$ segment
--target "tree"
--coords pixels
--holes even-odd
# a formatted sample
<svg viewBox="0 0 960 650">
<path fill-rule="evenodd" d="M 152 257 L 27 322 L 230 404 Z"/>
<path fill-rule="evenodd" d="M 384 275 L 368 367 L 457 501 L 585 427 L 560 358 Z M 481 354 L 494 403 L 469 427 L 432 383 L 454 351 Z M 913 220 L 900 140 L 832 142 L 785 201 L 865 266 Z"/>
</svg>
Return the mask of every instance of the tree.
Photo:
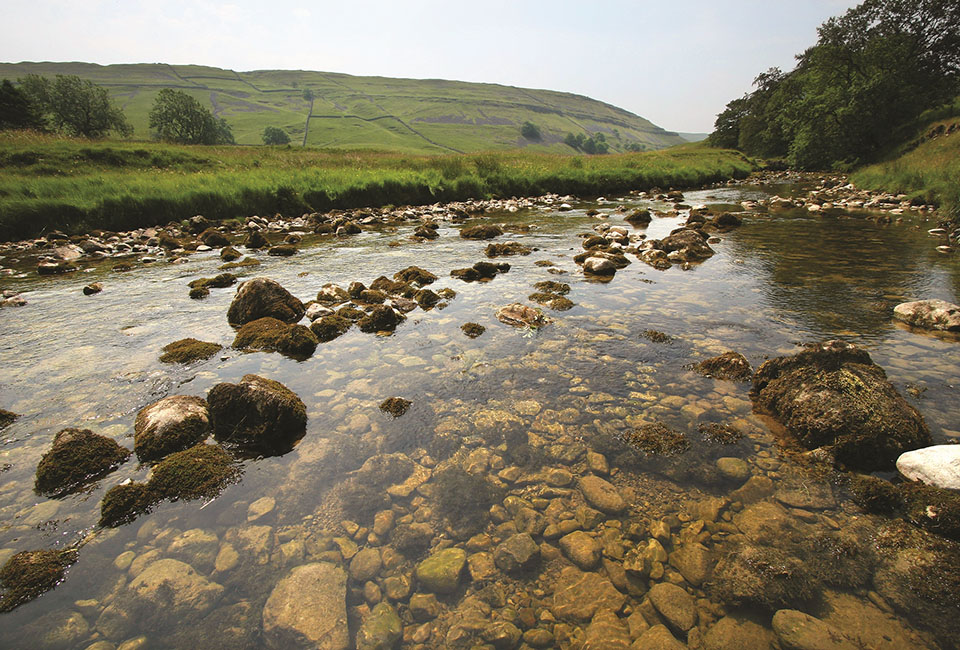
<svg viewBox="0 0 960 650">
<path fill-rule="evenodd" d="M 312 89 L 306 87 L 302 92 L 302 96 L 304 101 L 311 102 L 315 99 L 315 95 Z"/>
<path fill-rule="evenodd" d="M 18 81 L 23 92 L 55 130 L 75 136 L 95 138 L 102 137 L 113 131 L 125 136 L 131 135 L 133 131 L 122 110 L 113 103 L 105 89 L 89 81 L 76 76 L 57 75 L 53 82 L 38 75 L 28 75 Z"/>
<path fill-rule="evenodd" d="M 217 118 L 195 98 L 184 92 L 165 88 L 160 91 L 149 114 L 149 127 L 154 130 L 161 140 L 186 144 L 234 144 L 234 138 L 231 129 L 223 118 Z"/>
<path fill-rule="evenodd" d="M 528 140 L 534 141 L 538 141 L 542 140 L 542 135 L 538 126 L 527 120 L 521 127 L 521 135 Z"/>
<path fill-rule="evenodd" d="M 43 129 L 43 121 L 41 111 L 22 90 L 13 85 L 10 80 L 5 79 L 0 86 L 0 130 L 15 129 Z"/>
<path fill-rule="evenodd" d="M 267 126 L 264 131 L 262 137 L 264 145 L 282 145 L 289 144 L 291 140 L 288 134 L 283 130 L 277 127 L 271 126 Z"/>
</svg>

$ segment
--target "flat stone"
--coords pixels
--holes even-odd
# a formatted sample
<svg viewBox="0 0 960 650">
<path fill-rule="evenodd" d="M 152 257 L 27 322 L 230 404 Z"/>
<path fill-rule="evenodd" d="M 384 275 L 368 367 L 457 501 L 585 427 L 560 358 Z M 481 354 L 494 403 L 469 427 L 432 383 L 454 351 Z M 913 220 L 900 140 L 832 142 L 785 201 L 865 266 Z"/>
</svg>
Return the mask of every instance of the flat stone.
<svg viewBox="0 0 960 650">
<path fill-rule="evenodd" d="M 589 570 L 596 566 L 600 559 L 602 548 L 595 538 L 582 531 L 575 531 L 559 539 L 561 549 L 566 557 L 583 570 Z"/>
<path fill-rule="evenodd" d="M 171 620 L 205 613 L 214 607 L 223 594 L 223 586 L 206 579 L 195 571 L 190 565 L 178 560 L 166 558 L 151 563 L 137 575 L 129 585 L 129 589 L 134 596 L 153 605 L 171 617 Z"/>
<path fill-rule="evenodd" d="M 608 514 L 619 514 L 627 510 L 627 505 L 619 493 L 613 485 L 598 476 L 588 475 L 579 479 L 578 485 L 588 503 L 593 507 Z"/>
<path fill-rule="evenodd" d="M 733 457 L 723 457 L 717 459 L 715 462 L 717 468 L 724 477 L 732 481 L 742 482 L 747 480 L 750 475 L 749 465 L 741 459 Z"/>
<path fill-rule="evenodd" d="M 907 479 L 942 488 L 960 490 L 960 445 L 934 445 L 901 454 L 896 462 L 897 470 Z"/>
<path fill-rule="evenodd" d="M 677 640 L 666 626 L 662 625 L 656 625 L 646 630 L 634 643 L 631 648 L 637 650 L 688 650 L 687 645 Z"/>
<path fill-rule="evenodd" d="M 693 542 L 687 542 L 669 556 L 670 564 L 693 586 L 698 587 L 710 577 L 715 562 L 709 550 L 701 544 Z"/>
<path fill-rule="evenodd" d="M 498 568 L 508 573 L 520 573 L 532 569 L 540 559 L 540 552 L 539 547 L 529 533 L 518 533 L 504 540 L 494 551 L 494 560 Z"/>
<path fill-rule="evenodd" d="M 600 609 L 595 614 L 586 630 L 582 650 L 627 650 L 631 643 L 627 628 L 615 613 L 608 609 Z"/>
<path fill-rule="evenodd" d="M 697 613 L 696 604 L 692 596 L 679 586 L 666 582 L 661 582 L 653 586 L 648 593 L 650 601 L 667 622 L 672 629 L 681 632 L 685 632 L 691 629 L 697 622 Z"/>
<path fill-rule="evenodd" d="M 781 644 L 785 650 L 857 650 L 859 646 L 845 637 L 839 630 L 818 619 L 797 610 L 779 610 L 773 615 L 772 626 Z"/>
<path fill-rule="evenodd" d="M 250 504 L 247 513 L 247 521 L 250 522 L 257 520 L 270 513 L 274 508 L 276 503 L 274 497 L 263 497 Z"/>
<path fill-rule="evenodd" d="M 897 319 L 913 326 L 944 331 L 960 331 L 960 306 L 941 300 L 922 300 L 898 304 L 894 309 L 894 317 Z"/>
<path fill-rule="evenodd" d="M 773 650 L 776 639 L 775 634 L 767 628 L 747 619 L 739 619 L 732 616 L 727 616 L 721 619 L 708 630 L 704 637 L 704 650 Z"/>
<path fill-rule="evenodd" d="M 456 590 L 460 580 L 460 576 L 466 563 L 466 553 L 463 549 L 451 547 L 432 554 L 418 565 L 416 569 L 416 576 L 421 585 L 427 590 L 438 593 L 450 593 Z"/>
<path fill-rule="evenodd" d="M 329 563 L 314 563 L 296 567 L 274 587 L 263 609 L 263 636 L 267 646 L 276 650 L 305 646 L 326 650 L 345 650 L 350 646 L 346 610 L 346 573 L 341 569 Z"/>
<path fill-rule="evenodd" d="M 579 623 L 590 621 L 599 609 L 603 608 L 616 612 L 624 605 L 625 596 L 616 589 L 610 581 L 596 573 L 582 571 L 573 567 L 565 567 L 555 585 L 551 610 L 558 618 Z"/>
</svg>

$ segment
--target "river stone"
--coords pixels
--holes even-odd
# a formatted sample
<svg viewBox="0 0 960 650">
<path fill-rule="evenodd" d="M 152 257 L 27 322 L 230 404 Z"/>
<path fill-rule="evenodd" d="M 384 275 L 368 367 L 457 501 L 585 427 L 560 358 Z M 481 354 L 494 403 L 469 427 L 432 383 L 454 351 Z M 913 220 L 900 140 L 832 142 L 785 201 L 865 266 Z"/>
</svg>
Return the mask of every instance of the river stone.
<svg viewBox="0 0 960 650">
<path fill-rule="evenodd" d="M 923 300 L 898 304 L 894 309 L 894 317 L 898 320 L 917 327 L 946 331 L 960 331 L 960 306 L 941 300 Z"/>
<path fill-rule="evenodd" d="M 382 562 L 380 552 L 377 548 L 368 547 L 361 550 L 351 559 L 349 569 L 350 578 L 361 584 L 374 578 L 379 572 L 382 567 Z"/>
<path fill-rule="evenodd" d="M 424 622 L 435 618 L 440 615 L 442 608 L 434 594 L 422 594 L 418 593 L 411 596 L 409 602 L 409 610 L 414 619 L 419 622 Z"/>
<path fill-rule="evenodd" d="M 278 650 L 307 647 L 329 650 L 346 650 L 350 645 L 346 609 L 346 575 L 342 569 L 327 563 L 313 563 L 296 567 L 274 587 L 264 606 L 262 617 L 263 636 L 268 647 Z"/>
<path fill-rule="evenodd" d="M 931 441 L 930 433 L 920 414 L 907 403 L 888 380 L 882 368 L 874 364 L 867 351 L 846 342 L 835 340 L 809 346 L 796 355 L 769 360 L 762 365 L 755 375 L 751 395 L 757 408 L 774 416 L 808 449 L 819 449 L 834 457 L 838 463 L 854 469 L 872 471 L 892 468 L 897 457 L 903 452 L 929 445 Z"/>
<path fill-rule="evenodd" d="M 539 547 L 529 533 L 518 533 L 508 538 L 496 547 L 494 554 L 494 561 L 497 567 L 508 573 L 520 573 L 532 569 L 540 559 Z"/>
<path fill-rule="evenodd" d="M 506 621 L 494 621 L 487 625 L 481 632 L 481 638 L 498 649 L 506 649 L 515 648 L 519 642 L 522 636 L 522 631 L 517 627 L 511 623 Z"/>
<path fill-rule="evenodd" d="M 836 507 L 836 502 L 829 484 L 811 481 L 784 481 L 780 486 L 774 496 L 781 503 L 790 507 L 811 510 L 822 510 Z"/>
<path fill-rule="evenodd" d="M 614 486 L 598 476 L 588 475 L 579 479 L 578 483 L 580 490 L 589 504 L 595 508 L 607 514 L 620 514 L 626 510 L 627 505 Z"/>
<path fill-rule="evenodd" d="M 694 365 L 693 369 L 698 373 L 706 376 L 724 380 L 739 381 L 737 382 L 749 381 L 753 374 L 752 368 L 748 360 L 741 354 L 730 350 L 718 356 L 705 360 Z"/>
<path fill-rule="evenodd" d="M 609 580 L 593 572 L 583 572 L 574 567 L 565 567 L 561 573 L 555 584 L 551 609 L 554 615 L 562 619 L 578 623 L 584 623 L 592 619 L 596 612 L 602 608 L 617 612 L 623 605 L 626 597 L 617 590 Z"/>
<path fill-rule="evenodd" d="M 130 456 L 130 451 L 121 446 L 112 439 L 85 429 L 68 428 L 60 431 L 55 435 L 51 449 L 43 455 L 37 467 L 35 487 L 40 494 L 57 496 L 69 493 L 110 472 L 124 462 Z"/>
<path fill-rule="evenodd" d="M 363 623 L 357 633 L 356 640 L 356 646 L 358 650 L 390 650 L 395 646 L 402 636 L 402 623 L 394 608 L 385 602 L 381 602 L 374 607 L 371 613 Z"/>
<path fill-rule="evenodd" d="M 715 464 L 718 470 L 724 477 L 732 481 L 743 482 L 749 478 L 750 474 L 749 465 L 741 459 L 733 457 L 721 457 L 716 460 Z"/>
<path fill-rule="evenodd" d="M 159 459 L 169 454 L 189 448 L 205 440 L 210 432 L 210 416 L 206 401 L 197 396 L 175 395 L 160 400 L 144 408 L 137 414 L 135 422 L 134 449 L 141 462 L 145 462 Z"/>
<path fill-rule="evenodd" d="M 640 650 L 687 650 L 687 645 L 677 640 L 666 626 L 662 625 L 655 625 L 644 632 L 634 643 L 631 647 Z"/>
<path fill-rule="evenodd" d="M 196 528 L 185 531 L 173 539 L 167 549 L 168 556 L 187 562 L 203 571 L 208 571 L 215 568 L 215 563 L 220 547 L 219 539 L 216 535 L 202 529 Z"/>
<path fill-rule="evenodd" d="M 772 650 L 776 637 L 769 629 L 747 619 L 739 619 L 732 616 L 725 616 L 709 629 L 704 637 L 704 650 Z"/>
<path fill-rule="evenodd" d="M 254 278 L 240 284 L 227 313 L 228 323 L 237 326 L 265 317 L 271 317 L 289 323 L 296 323 L 304 316 L 305 308 L 302 302 L 291 294 L 278 283 L 267 278 Z"/>
<path fill-rule="evenodd" d="M 460 237 L 466 239 L 477 239 L 481 240 L 494 238 L 503 234 L 503 230 L 498 226 L 494 224 L 479 224 L 471 226 L 465 227 L 460 230 Z"/>
<path fill-rule="evenodd" d="M 278 382 L 248 373 L 238 384 L 223 383 L 213 386 L 208 393 L 207 400 L 213 423 L 214 433 L 217 438 L 245 445 L 252 445 L 265 451 L 282 452 L 288 450 L 291 442 L 304 436 L 307 418 L 305 405 L 295 393 Z"/>
<path fill-rule="evenodd" d="M 667 622 L 673 630 L 684 633 L 691 629 L 697 622 L 697 612 L 695 600 L 682 588 L 671 583 L 661 582 L 653 586 L 648 593 L 650 601 Z"/>
<path fill-rule="evenodd" d="M 679 251 L 685 261 L 697 261 L 704 260 L 714 255 L 714 251 L 706 242 L 706 235 L 694 229 L 682 229 L 660 240 L 659 248 L 669 253 Z"/>
<path fill-rule="evenodd" d="M 586 570 L 592 569 L 600 559 L 602 548 L 595 538 L 582 531 L 575 531 L 559 539 L 560 547 L 566 556 L 581 569 Z"/>
<path fill-rule="evenodd" d="M 516 327 L 541 327 L 551 322 L 539 310 L 520 303 L 513 303 L 499 309 L 496 313 L 496 317 L 503 323 Z"/>
<path fill-rule="evenodd" d="M 931 446 L 904 453 L 896 460 L 896 466 L 899 472 L 907 479 L 942 488 L 960 490 L 960 445 L 951 444 Z"/>
<path fill-rule="evenodd" d="M 626 627 L 615 613 L 608 609 L 600 609 L 595 614 L 586 630 L 582 650 L 627 650 L 631 646 L 630 636 Z"/>
<path fill-rule="evenodd" d="M 175 559 L 165 558 L 151 563 L 136 576 L 129 585 L 129 590 L 135 597 L 152 605 L 156 611 L 160 611 L 172 621 L 191 616 L 201 615 L 213 608 L 220 599 L 224 590 L 222 586 L 208 580 L 199 574 L 187 563 Z"/>
<path fill-rule="evenodd" d="M 457 589 L 463 569 L 466 563 L 466 553 L 463 549 L 452 547 L 434 553 L 420 563 L 416 569 L 416 575 L 419 582 L 425 589 L 437 593 L 451 593 Z"/>
<path fill-rule="evenodd" d="M 860 646 L 849 640 L 837 629 L 820 620 L 800 611 L 783 609 L 776 612 L 773 617 L 772 627 L 784 649 L 789 650 L 857 650 Z"/>
<path fill-rule="evenodd" d="M 715 562 L 710 551 L 700 543 L 689 541 L 669 555 L 670 564 L 693 586 L 698 587 L 710 577 Z"/>
<path fill-rule="evenodd" d="M 609 259 L 598 257 L 590 257 L 583 261 L 583 270 L 585 274 L 605 276 L 611 276 L 615 274 L 617 269 L 616 265 Z"/>
</svg>

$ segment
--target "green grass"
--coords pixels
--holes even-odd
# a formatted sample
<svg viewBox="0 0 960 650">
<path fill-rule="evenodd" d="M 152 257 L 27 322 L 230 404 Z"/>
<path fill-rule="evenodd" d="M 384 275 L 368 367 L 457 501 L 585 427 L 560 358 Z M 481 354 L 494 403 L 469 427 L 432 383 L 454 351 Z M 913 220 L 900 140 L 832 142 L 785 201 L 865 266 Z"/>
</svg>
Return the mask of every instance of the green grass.
<svg viewBox="0 0 960 650">
<path fill-rule="evenodd" d="M 469 152 L 522 148 L 540 152 L 573 153 L 562 141 L 567 132 L 590 134 L 602 132 L 613 150 L 620 151 L 633 142 L 654 150 L 681 143 L 685 140 L 627 111 L 580 95 L 489 84 L 436 80 L 397 79 L 294 70 L 241 72 L 194 65 L 138 64 L 102 66 L 88 63 L 0 63 L 0 78 L 15 79 L 31 73 L 50 77 L 59 74 L 76 75 L 104 86 L 123 109 L 135 130 L 134 139 L 149 139 L 148 112 L 161 88 L 172 87 L 188 93 L 229 123 L 239 144 L 260 144 L 264 128 L 271 125 L 286 130 L 296 144 L 302 144 L 307 127 L 307 146 L 431 153 Z M 544 140 L 530 143 L 519 136 L 520 127 L 527 120 L 539 126 Z M 302 98 L 305 88 L 314 92 L 313 118 L 308 119 L 311 104 Z"/>
<path fill-rule="evenodd" d="M 903 193 L 939 205 L 942 212 L 955 222 L 960 223 L 960 131 L 955 131 L 951 134 L 929 138 L 911 150 L 893 159 L 863 168 L 852 174 L 852 180 L 859 187 L 896 193 Z M 932 124 L 923 131 L 931 134 L 940 124 L 946 128 L 953 124 L 960 126 L 960 119 L 946 119 Z"/>
<path fill-rule="evenodd" d="M 0 133 L 0 240 L 27 238 L 55 228 L 75 233 L 92 229 L 121 230 L 178 221 L 199 213 L 214 219 L 242 218 L 254 214 L 294 214 L 338 208 L 429 203 L 472 198 L 527 196 L 555 192 L 585 196 L 652 187 L 691 187 L 749 174 L 753 164 L 737 152 L 690 146 L 652 152 L 586 157 L 513 150 L 470 154 L 428 155 L 391 152 L 326 150 L 295 147 L 191 147 L 152 143 L 82 141 L 25 133 Z"/>
</svg>

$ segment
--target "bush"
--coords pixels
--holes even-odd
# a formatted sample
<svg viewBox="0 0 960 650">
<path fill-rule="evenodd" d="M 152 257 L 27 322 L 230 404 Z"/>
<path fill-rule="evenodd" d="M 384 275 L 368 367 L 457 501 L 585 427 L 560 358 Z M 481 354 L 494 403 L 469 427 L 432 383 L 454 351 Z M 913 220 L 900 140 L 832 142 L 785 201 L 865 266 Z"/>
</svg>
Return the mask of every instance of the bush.
<svg viewBox="0 0 960 650">
<path fill-rule="evenodd" d="M 282 145 L 289 144 L 291 140 L 288 134 L 280 128 L 272 126 L 265 127 L 262 137 L 264 145 Z"/>
<path fill-rule="evenodd" d="M 535 141 L 541 141 L 542 139 L 541 129 L 531 122 L 527 121 L 521 126 L 521 135 L 528 140 Z"/>
</svg>

